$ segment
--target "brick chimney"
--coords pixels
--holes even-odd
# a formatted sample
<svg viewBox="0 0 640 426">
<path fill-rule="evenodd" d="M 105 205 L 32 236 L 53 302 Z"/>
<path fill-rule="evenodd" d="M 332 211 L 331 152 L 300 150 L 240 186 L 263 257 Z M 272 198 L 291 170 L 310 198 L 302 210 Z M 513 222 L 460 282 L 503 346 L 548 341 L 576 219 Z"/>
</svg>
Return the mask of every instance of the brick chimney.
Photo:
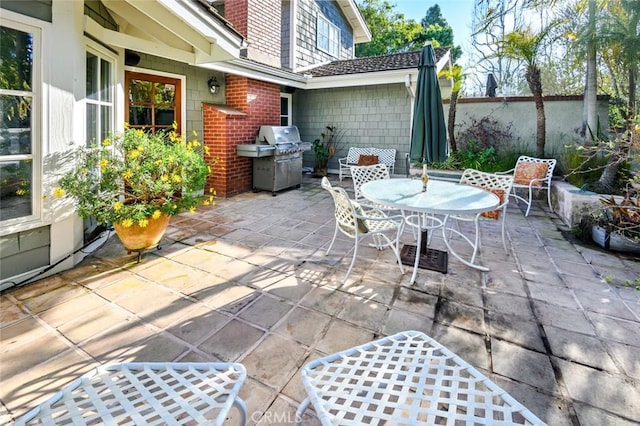
<svg viewBox="0 0 640 426">
<path fill-rule="evenodd" d="M 246 38 L 249 45 L 247 51 L 247 58 L 265 64 L 279 68 L 281 67 L 281 0 L 225 0 L 224 7 L 225 18 Z"/>
</svg>

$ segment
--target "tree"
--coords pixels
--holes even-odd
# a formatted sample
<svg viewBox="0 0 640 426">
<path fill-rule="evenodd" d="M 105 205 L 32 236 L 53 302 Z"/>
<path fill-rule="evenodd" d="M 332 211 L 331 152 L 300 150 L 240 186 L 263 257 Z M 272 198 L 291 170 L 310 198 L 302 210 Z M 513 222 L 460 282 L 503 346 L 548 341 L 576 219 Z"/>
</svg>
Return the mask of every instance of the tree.
<svg viewBox="0 0 640 426">
<path fill-rule="evenodd" d="M 462 67 L 458 65 L 453 65 L 450 69 L 441 71 L 440 76 L 452 80 L 453 84 L 450 98 L 448 120 L 447 128 L 448 127 L 449 142 L 452 154 L 457 152 L 457 146 L 455 138 L 455 121 L 456 117 L 458 96 L 463 84 L 465 76 L 462 71 Z"/>
<path fill-rule="evenodd" d="M 421 45 L 428 41 L 437 42 L 433 45 L 450 49 L 451 53 L 452 62 L 456 62 L 462 55 L 462 50 L 460 46 L 455 46 L 453 30 L 441 13 L 440 7 L 436 4 L 427 10 L 425 17 L 421 21 L 422 29 L 422 33 L 418 34 L 414 44 Z"/>
<path fill-rule="evenodd" d="M 489 74 L 493 74 L 499 87 L 503 93 L 515 92 L 519 81 L 517 74 L 519 66 L 519 61 L 502 55 L 498 55 L 499 43 L 509 33 L 524 26 L 525 13 L 522 6 L 518 0 L 479 0 L 474 3 L 472 22 L 472 50 L 470 54 L 470 59 L 474 65 L 475 72 L 470 74 L 467 85 L 472 84 L 467 89 L 476 94 L 483 94 L 486 86 L 486 79 Z"/>
<path fill-rule="evenodd" d="M 416 50 L 419 46 L 415 44 L 416 36 L 422 32 L 422 27 L 416 21 L 405 19 L 404 14 L 395 12 L 395 6 L 391 4 L 388 0 L 361 0 L 359 3 L 360 10 L 372 34 L 372 42 L 357 44 L 355 52 L 357 57 L 363 57 L 384 55 L 392 53 Z"/>
<path fill-rule="evenodd" d="M 553 26 L 551 25 L 536 33 L 529 27 L 517 30 L 507 34 L 501 42 L 500 54 L 513 59 L 523 60 L 526 67 L 524 75 L 534 100 L 536 108 L 536 155 L 539 157 L 544 157 L 544 153 L 546 132 L 546 120 L 544 108 L 541 73 L 538 63 L 538 55 L 543 42 L 549 33 Z"/>
<path fill-rule="evenodd" d="M 637 119 L 635 101 L 637 73 L 640 60 L 640 2 L 629 0 L 619 0 L 608 2 L 608 16 L 605 18 L 601 36 L 611 49 L 615 49 L 619 52 L 618 59 L 626 67 L 628 75 L 628 98 L 626 116 L 626 130 L 632 129 Z M 617 137 L 615 146 L 603 171 L 596 185 L 600 189 L 608 189 L 613 187 L 622 161 L 620 161 L 629 155 L 621 139 Z"/>
</svg>

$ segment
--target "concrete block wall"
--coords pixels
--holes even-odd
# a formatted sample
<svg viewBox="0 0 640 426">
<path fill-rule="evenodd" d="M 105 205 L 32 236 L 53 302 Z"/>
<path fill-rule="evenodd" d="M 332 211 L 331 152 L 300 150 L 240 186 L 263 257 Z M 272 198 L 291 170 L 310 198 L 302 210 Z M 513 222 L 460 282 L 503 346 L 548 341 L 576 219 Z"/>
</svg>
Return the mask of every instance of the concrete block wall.
<svg viewBox="0 0 640 426">
<path fill-rule="evenodd" d="M 303 140 L 311 142 L 320 136 L 327 125 L 336 126 L 338 130 L 345 133 L 339 150 L 329 163 L 329 171 L 338 169 L 337 158 L 346 156 L 349 146 L 388 148 L 397 149 L 395 168 L 395 174 L 406 174 L 404 154 L 409 152 L 410 147 L 411 109 L 411 99 L 403 83 L 346 88 L 300 91 L 296 91 L 293 98 L 294 112 L 294 124 L 298 126 Z M 313 151 L 304 153 L 304 166 L 313 167 Z"/>
</svg>

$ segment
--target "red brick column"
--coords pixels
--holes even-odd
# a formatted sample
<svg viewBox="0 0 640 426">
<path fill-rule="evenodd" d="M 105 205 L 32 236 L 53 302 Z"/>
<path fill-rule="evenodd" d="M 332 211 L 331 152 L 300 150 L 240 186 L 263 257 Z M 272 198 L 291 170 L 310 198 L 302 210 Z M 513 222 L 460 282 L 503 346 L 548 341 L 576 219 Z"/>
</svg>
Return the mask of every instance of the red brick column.
<svg viewBox="0 0 640 426">
<path fill-rule="evenodd" d="M 228 75 L 226 81 L 226 90 L 227 106 L 208 104 L 203 104 L 203 143 L 208 147 L 210 160 L 215 160 L 214 170 L 207 180 L 206 192 L 211 187 L 215 189 L 219 197 L 225 198 L 251 190 L 253 186 L 252 175 L 252 159 L 238 156 L 236 150 L 236 145 L 240 144 L 253 143 L 261 125 L 279 125 L 280 117 L 280 91 L 278 85 L 236 76 Z"/>
</svg>

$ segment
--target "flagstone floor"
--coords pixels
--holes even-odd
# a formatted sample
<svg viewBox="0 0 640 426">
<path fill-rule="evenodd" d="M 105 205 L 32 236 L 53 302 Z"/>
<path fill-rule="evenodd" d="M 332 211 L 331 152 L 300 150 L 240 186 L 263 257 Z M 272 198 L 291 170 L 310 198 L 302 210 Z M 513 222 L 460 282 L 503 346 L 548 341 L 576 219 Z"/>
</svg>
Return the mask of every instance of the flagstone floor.
<svg viewBox="0 0 640 426">
<path fill-rule="evenodd" d="M 485 275 L 450 259 L 448 274 L 421 270 L 416 284 L 409 286 L 410 269 L 402 276 L 391 252 L 362 248 L 348 282 L 341 283 L 351 258 L 352 243 L 343 237 L 328 256 L 324 254 L 333 233 L 333 203 L 316 179 L 306 178 L 301 188 L 281 192 L 274 198 L 269 192 L 249 193 L 218 201 L 216 207 L 174 217 L 160 249 L 146 252 L 139 263 L 123 249 L 115 236 L 71 270 L 1 293 L 0 332 L 0 423 L 7 424 L 75 378 L 102 363 L 128 361 L 234 361 L 244 363 L 249 374 L 240 394 L 247 404 L 250 424 L 293 424 L 295 410 L 305 395 L 299 376 L 301 367 L 312 359 L 406 329 L 426 332 L 488 376 L 549 425 L 631 425 L 640 423 L 640 291 L 633 289 L 640 277 L 639 259 L 609 253 L 572 241 L 558 217 L 538 207 L 526 218 L 514 204 L 508 214 L 509 254 L 503 252 L 497 223 L 484 222 L 481 262 L 492 269 Z M 303 424 L 319 424 L 312 410 L 308 410 Z M 434 248 L 444 247 L 437 233 L 432 240 Z M 237 424 L 237 411 L 231 410 L 229 424 Z M 411 231 L 405 231 L 403 241 L 412 242 Z"/>
</svg>

